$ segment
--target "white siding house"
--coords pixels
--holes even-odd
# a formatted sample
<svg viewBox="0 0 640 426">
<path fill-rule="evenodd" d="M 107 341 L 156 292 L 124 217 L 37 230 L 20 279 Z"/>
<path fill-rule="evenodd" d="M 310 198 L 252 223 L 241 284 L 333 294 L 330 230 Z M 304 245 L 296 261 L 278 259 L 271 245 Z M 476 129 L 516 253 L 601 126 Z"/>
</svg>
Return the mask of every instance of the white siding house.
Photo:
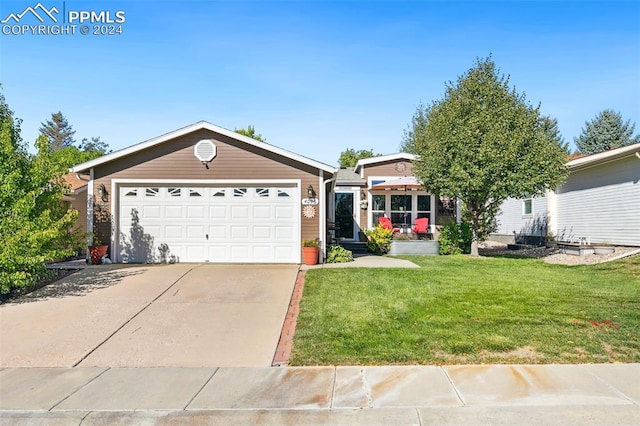
<svg viewBox="0 0 640 426">
<path fill-rule="evenodd" d="M 557 190 L 557 201 L 555 231 L 558 240 L 563 241 L 577 240 L 582 238 L 593 243 L 608 243 L 620 245 L 640 246 L 640 153 L 640 145 L 636 144 L 627 149 L 623 148 L 571 161 L 569 165 L 571 172 L 566 182 Z M 601 155 L 604 154 L 617 154 L 613 151 L 628 155 Z"/>
<path fill-rule="evenodd" d="M 532 236 L 545 236 L 547 232 L 547 196 L 524 199 L 509 198 L 502 204 L 498 219 L 498 225 L 497 234 L 513 236 L 513 233 Z"/>
<path fill-rule="evenodd" d="M 593 243 L 608 243 L 616 245 L 640 246 L 640 144 L 636 144 L 577 159 L 568 162 L 569 175 L 566 182 L 555 191 L 531 200 L 531 210 L 524 199 L 509 199 L 504 202 L 497 217 L 498 225 L 497 235 L 502 236 L 524 235 L 543 236 L 548 232 L 554 234 L 558 241 L 585 241 Z"/>
</svg>

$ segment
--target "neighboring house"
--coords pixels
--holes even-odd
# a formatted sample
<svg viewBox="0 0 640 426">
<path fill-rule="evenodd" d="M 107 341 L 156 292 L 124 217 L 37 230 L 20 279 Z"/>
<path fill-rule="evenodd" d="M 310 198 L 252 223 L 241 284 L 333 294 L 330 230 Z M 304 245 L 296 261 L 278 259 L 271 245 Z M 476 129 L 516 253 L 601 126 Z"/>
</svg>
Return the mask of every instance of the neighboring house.
<svg viewBox="0 0 640 426">
<path fill-rule="evenodd" d="M 69 192 L 63 196 L 62 200 L 67 203 L 68 208 L 78 211 L 78 216 L 75 228 L 83 234 L 87 234 L 87 190 L 88 180 L 85 180 L 75 173 L 68 173 L 62 177 L 69 188 Z"/>
<path fill-rule="evenodd" d="M 572 160 L 567 163 L 569 174 L 567 181 L 554 192 L 549 190 L 545 196 L 526 199 L 510 199 L 504 202 L 498 217 L 498 236 L 512 238 L 514 234 L 538 236 L 552 235 L 559 241 L 606 243 L 617 245 L 640 246 L 640 175 L 640 143 Z"/>
<path fill-rule="evenodd" d="M 71 172 L 85 175 L 88 181 L 87 212 L 88 232 L 92 231 L 98 216 L 106 220 L 110 234 L 110 259 L 115 262 L 153 262 L 157 261 L 271 263 L 301 263 L 301 240 L 318 239 L 325 245 L 327 201 L 335 168 L 330 166 L 202 121 L 186 127 L 73 167 Z"/>
</svg>

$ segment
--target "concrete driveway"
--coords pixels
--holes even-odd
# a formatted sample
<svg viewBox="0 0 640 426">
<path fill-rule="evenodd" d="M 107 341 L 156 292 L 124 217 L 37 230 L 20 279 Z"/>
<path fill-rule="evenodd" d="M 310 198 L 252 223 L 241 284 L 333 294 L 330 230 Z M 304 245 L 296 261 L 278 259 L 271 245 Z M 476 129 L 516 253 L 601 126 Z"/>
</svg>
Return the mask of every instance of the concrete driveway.
<svg viewBox="0 0 640 426">
<path fill-rule="evenodd" d="M 44 288 L 18 301 L 0 306 L 0 367 L 70 367 L 75 366 L 132 367 L 181 366 L 187 367 L 244 366 L 270 366 L 272 361 L 297 275 L 298 265 L 244 265 L 176 264 L 172 265 L 92 267 L 70 276 L 58 283 Z"/>
</svg>

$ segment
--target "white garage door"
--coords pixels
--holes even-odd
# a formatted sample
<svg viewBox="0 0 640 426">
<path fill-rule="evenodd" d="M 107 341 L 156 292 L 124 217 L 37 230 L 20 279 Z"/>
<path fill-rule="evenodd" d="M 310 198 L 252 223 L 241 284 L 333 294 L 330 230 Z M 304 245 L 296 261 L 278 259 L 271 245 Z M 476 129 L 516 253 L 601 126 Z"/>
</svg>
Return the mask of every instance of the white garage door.
<svg viewBox="0 0 640 426">
<path fill-rule="evenodd" d="M 259 263 L 298 263 L 300 259 L 300 231 L 299 192 L 296 186 L 258 186 L 244 185 L 212 187 L 162 186 L 150 184 L 145 186 L 119 187 L 119 260 L 127 262 L 153 262 L 171 260 L 182 262 L 236 262 Z"/>
</svg>

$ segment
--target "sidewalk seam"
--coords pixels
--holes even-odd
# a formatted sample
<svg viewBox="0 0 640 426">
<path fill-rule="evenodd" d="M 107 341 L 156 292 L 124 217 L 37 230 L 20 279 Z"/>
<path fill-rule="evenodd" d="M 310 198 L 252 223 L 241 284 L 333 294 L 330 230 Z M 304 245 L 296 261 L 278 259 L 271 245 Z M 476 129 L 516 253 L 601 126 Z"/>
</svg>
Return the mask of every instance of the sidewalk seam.
<svg viewBox="0 0 640 426">
<path fill-rule="evenodd" d="M 81 420 L 78 426 L 81 426 L 83 424 L 87 417 L 93 413 L 93 410 L 89 410 L 86 414 Z"/>
<path fill-rule="evenodd" d="M 417 406 L 415 409 L 418 418 L 419 426 L 423 426 L 424 424 L 423 419 L 422 419 L 420 410 Z"/>
<path fill-rule="evenodd" d="M 104 370 L 90 380 L 67 395 L 48 409 L 47 411 L 50 412 L 69 398 L 85 387 L 89 384 L 96 380 L 112 368 L 107 366 Z"/>
<path fill-rule="evenodd" d="M 182 411 L 187 411 L 188 406 L 193 402 L 193 401 L 202 391 L 212 379 L 216 374 L 218 370 L 219 371 L 220 367 L 216 367 L 212 374 L 211 375 L 200 388 L 194 395 L 187 403 L 183 408 Z"/>
<path fill-rule="evenodd" d="M 588 369 L 583 365 L 576 365 L 585 371 L 597 380 L 615 393 L 627 400 L 634 405 L 638 405 L 635 400 L 628 396 L 623 392 L 604 380 L 596 374 Z"/>
<path fill-rule="evenodd" d="M 183 278 L 193 270 L 201 265 L 198 265 L 188 270 L 175 281 L 168 287 L 141 309 L 125 322 L 106 338 L 86 354 L 78 361 L 71 367 L 76 367 L 99 348 L 102 346 L 116 334 L 121 330 L 134 319 L 143 312 L 150 306 L 167 292 Z"/>
<path fill-rule="evenodd" d="M 335 396 L 335 392 L 337 379 L 337 365 L 334 369 L 333 382 L 331 395 L 331 399 L 329 407 L 329 409 L 333 409 L 334 408 L 333 405 Z"/>
<path fill-rule="evenodd" d="M 466 402 L 458 390 L 455 384 L 451 378 L 446 370 L 442 366 L 438 367 L 443 371 L 447 379 L 451 385 L 454 391 L 462 404 L 462 406 L 467 406 Z"/>
</svg>

